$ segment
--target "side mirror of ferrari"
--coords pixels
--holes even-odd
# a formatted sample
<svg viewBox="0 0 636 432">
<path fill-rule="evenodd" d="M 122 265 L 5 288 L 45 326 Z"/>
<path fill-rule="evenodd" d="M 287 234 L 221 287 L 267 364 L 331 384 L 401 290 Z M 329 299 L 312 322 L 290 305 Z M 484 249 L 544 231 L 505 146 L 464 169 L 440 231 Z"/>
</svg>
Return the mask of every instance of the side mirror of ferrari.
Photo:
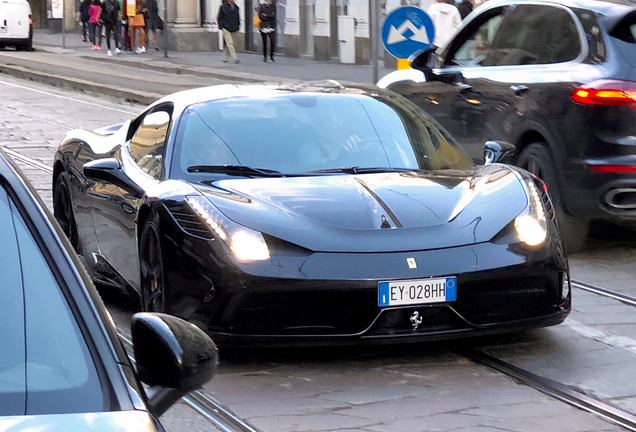
<svg viewBox="0 0 636 432">
<path fill-rule="evenodd" d="M 512 163 L 511 158 L 515 153 L 516 147 L 512 144 L 506 142 L 500 141 L 486 141 L 484 148 L 484 158 L 485 164 L 500 163 Z"/>
<path fill-rule="evenodd" d="M 115 185 L 131 193 L 137 198 L 141 198 L 145 192 L 132 181 L 124 171 L 120 161 L 114 158 L 106 158 L 92 161 L 85 164 L 83 168 L 83 173 L 86 178 L 95 181 L 104 181 Z"/>
<path fill-rule="evenodd" d="M 139 380 L 150 387 L 146 391 L 151 412 L 158 417 L 182 397 L 192 391 L 201 387 L 211 379 L 218 365 L 218 349 L 210 337 L 194 325 L 174 316 L 158 313 L 136 313 L 131 320 L 132 338 Z"/>
</svg>

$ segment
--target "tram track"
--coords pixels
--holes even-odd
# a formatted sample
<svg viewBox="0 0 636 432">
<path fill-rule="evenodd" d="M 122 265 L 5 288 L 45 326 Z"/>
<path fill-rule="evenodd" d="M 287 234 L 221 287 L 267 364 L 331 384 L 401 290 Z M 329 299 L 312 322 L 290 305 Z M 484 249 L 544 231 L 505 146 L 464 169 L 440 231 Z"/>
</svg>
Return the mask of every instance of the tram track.
<svg viewBox="0 0 636 432">
<path fill-rule="evenodd" d="M 454 349 L 456 353 L 476 363 L 494 370 L 560 401 L 600 417 L 607 421 L 618 425 L 632 431 L 636 431 L 636 415 L 610 405 L 550 379 L 545 378 L 489 355 L 477 349 L 471 347 Z M 223 432 L 257 432 L 221 405 L 207 396 L 202 391 L 195 391 L 183 397 L 181 401 Z M 619 292 L 599 287 L 581 281 L 571 280 L 571 286 L 584 291 L 613 299 L 629 306 L 636 306 L 636 298 Z M 52 168 L 15 150 L 2 146 L 5 152 L 11 157 L 20 162 L 49 174 L 53 173 Z M 8 105 L 0 104 L 0 110 L 57 126 L 66 130 L 73 128 L 73 126 L 63 122 L 26 113 Z M 120 338 L 130 357 L 134 362 L 134 353 L 132 347 L 132 342 L 127 336 L 120 332 Z M 108 107 L 102 106 L 107 109 L 114 109 Z"/>
</svg>

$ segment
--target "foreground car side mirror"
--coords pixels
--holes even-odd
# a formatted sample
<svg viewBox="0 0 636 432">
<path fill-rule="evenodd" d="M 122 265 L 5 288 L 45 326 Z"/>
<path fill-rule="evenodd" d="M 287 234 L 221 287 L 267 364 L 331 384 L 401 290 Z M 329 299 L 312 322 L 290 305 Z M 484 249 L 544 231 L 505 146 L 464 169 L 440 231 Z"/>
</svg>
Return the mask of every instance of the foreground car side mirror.
<svg viewBox="0 0 636 432">
<path fill-rule="evenodd" d="M 86 178 L 95 181 L 104 181 L 115 185 L 131 193 L 137 198 L 142 198 L 144 191 L 132 181 L 124 171 L 120 161 L 114 158 L 97 159 L 87 163 L 83 166 L 83 173 Z"/>
<path fill-rule="evenodd" d="M 131 319 L 131 330 L 138 374 L 140 380 L 151 387 L 147 391 L 150 411 L 158 417 L 183 396 L 192 391 L 201 387 L 212 378 L 218 364 L 218 350 L 211 338 L 196 326 L 174 316 L 158 313 L 136 313 Z"/>
<path fill-rule="evenodd" d="M 484 158 L 485 164 L 500 163 L 511 163 L 512 156 L 515 154 L 516 148 L 513 144 L 501 141 L 486 141 L 484 148 Z"/>
</svg>

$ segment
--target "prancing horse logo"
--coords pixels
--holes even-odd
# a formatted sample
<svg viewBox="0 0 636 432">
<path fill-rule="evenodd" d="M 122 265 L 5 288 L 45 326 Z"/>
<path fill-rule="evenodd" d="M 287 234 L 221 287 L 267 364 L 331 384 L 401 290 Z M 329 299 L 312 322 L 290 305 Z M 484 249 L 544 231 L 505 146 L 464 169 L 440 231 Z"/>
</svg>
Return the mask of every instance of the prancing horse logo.
<svg viewBox="0 0 636 432">
<path fill-rule="evenodd" d="M 418 311 L 414 311 L 416 312 L 413 312 L 410 318 L 410 321 L 412 325 L 412 329 L 415 330 L 421 325 L 423 320 Z"/>
<path fill-rule="evenodd" d="M 407 263 L 410 269 L 414 269 L 417 268 L 417 264 L 415 260 L 415 258 L 407 258 Z"/>
</svg>

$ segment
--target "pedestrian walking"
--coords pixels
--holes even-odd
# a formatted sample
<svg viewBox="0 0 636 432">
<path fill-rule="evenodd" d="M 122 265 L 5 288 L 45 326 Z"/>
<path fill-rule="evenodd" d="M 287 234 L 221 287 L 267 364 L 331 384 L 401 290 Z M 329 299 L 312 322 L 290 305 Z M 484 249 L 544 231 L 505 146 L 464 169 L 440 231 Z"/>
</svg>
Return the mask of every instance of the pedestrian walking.
<svg viewBox="0 0 636 432">
<path fill-rule="evenodd" d="M 130 28 L 131 48 L 136 54 L 141 54 L 146 52 L 146 45 L 145 22 L 145 18 L 143 12 L 143 1 L 137 0 L 136 5 L 136 14 L 130 18 L 129 24 Z M 139 45 L 137 49 L 135 49 L 135 30 L 137 30 L 139 35 L 138 39 Z"/>
<path fill-rule="evenodd" d="M 115 29 L 117 24 L 119 13 L 119 2 L 116 0 L 104 0 L 102 7 L 102 11 L 101 18 L 104 23 L 107 46 L 107 55 L 112 57 L 111 44 L 110 38 L 112 33 L 116 54 L 120 54 L 119 43 Z"/>
<path fill-rule="evenodd" d="M 456 4 L 458 10 L 462 19 L 462 20 L 473 11 L 473 4 L 468 0 L 454 0 Z"/>
<path fill-rule="evenodd" d="M 233 34 L 239 30 L 240 26 L 240 15 L 239 6 L 235 4 L 235 0 L 224 0 L 219 10 L 217 21 L 219 26 L 222 30 L 224 37 L 225 44 L 224 49 L 224 55 L 223 62 L 227 64 L 230 54 L 237 65 L 240 61 L 237 57 L 234 45 Z"/>
<path fill-rule="evenodd" d="M 435 31 L 435 38 L 433 43 L 438 49 L 438 51 L 443 49 L 448 43 L 459 27 L 461 23 L 462 19 L 458 10 L 455 6 L 447 3 L 443 0 L 437 0 L 437 2 L 432 4 L 427 11 L 434 25 Z"/>
<path fill-rule="evenodd" d="M 268 38 L 269 40 L 269 52 L 271 61 L 274 62 L 274 53 L 276 34 L 276 6 L 272 0 L 265 0 L 265 3 L 260 4 L 258 14 L 260 21 L 260 27 L 259 27 L 262 39 L 263 49 L 263 62 L 267 62 L 267 52 Z"/>
<path fill-rule="evenodd" d="M 150 39 L 149 38 L 151 31 L 152 35 L 154 49 L 159 52 L 159 48 L 157 44 L 157 39 L 156 30 L 163 30 L 163 22 L 159 16 L 158 10 L 158 6 L 156 0 L 144 0 L 142 7 L 146 21 L 146 38 Z M 149 48 L 149 40 L 146 42 Z"/>
<path fill-rule="evenodd" d="M 100 0 L 93 0 L 92 4 L 89 7 L 89 34 L 90 40 L 93 44 L 91 49 L 96 50 L 101 50 L 101 42 L 102 26 L 101 15 L 102 11 L 101 4 Z M 96 37 L 99 36 L 99 39 Z"/>
<path fill-rule="evenodd" d="M 91 35 L 90 34 L 89 27 L 89 21 L 90 17 L 89 12 L 89 8 L 92 0 L 82 0 L 82 1 L 79 7 L 80 18 L 83 30 L 83 42 L 88 42 L 87 36 Z"/>
</svg>

